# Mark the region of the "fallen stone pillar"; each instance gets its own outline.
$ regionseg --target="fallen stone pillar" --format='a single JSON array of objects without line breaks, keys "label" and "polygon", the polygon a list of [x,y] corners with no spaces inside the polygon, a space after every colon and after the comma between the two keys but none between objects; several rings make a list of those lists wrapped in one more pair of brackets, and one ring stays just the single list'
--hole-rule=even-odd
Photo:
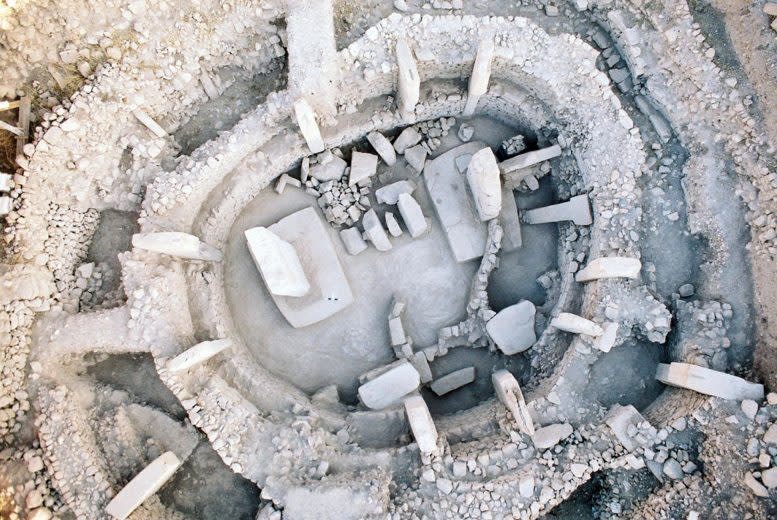
[{"label": "fallen stone pillar", "polygon": [[398,208],[411,237],[416,238],[424,234],[428,227],[427,222],[418,203],[410,194],[403,193],[398,196]]},{"label": "fallen stone pillar", "polygon": [[147,114],[141,109],[137,109],[133,111],[133,115],[156,136],[161,138],[167,136],[167,132]]},{"label": "fallen stone pillar", "polygon": [[486,331],[491,339],[504,354],[511,355],[527,350],[536,342],[535,323],[536,308],[532,302],[525,300],[514,305],[504,308],[491,318],[486,324]]},{"label": "fallen stone pillar", "polygon": [[347,228],[340,231],[340,236],[347,252],[351,255],[357,255],[367,249],[367,245],[358,229],[354,227]]},{"label": "fallen stone pillar", "polygon": [[324,151],[325,147],[316,118],[314,110],[305,99],[298,99],[294,104],[294,111],[298,125],[311,153],[319,153]]},{"label": "fallen stone pillar", "polygon": [[166,367],[169,372],[179,372],[187,370],[196,365],[204,362],[232,346],[232,341],[228,339],[222,339],[202,342],[190,348],[178,355],[168,362]]},{"label": "fallen stone pillar", "polygon": [[498,217],[502,206],[502,193],[499,168],[492,150],[487,147],[478,151],[471,156],[467,169],[466,177],[472,194],[474,198],[477,211],[481,221],[487,221]]},{"label": "fallen stone pillar", "polygon": [[351,168],[349,176],[349,185],[353,185],[367,179],[375,174],[377,170],[378,156],[373,154],[359,152],[357,151],[352,151]]},{"label": "fallen stone pillar", "polygon": [[572,426],[568,423],[559,423],[557,424],[552,424],[538,429],[532,436],[532,441],[536,448],[540,450],[554,447],[562,440],[570,436],[573,432]]},{"label": "fallen stone pillar", "polygon": [[367,135],[367,139],[373,148],[387,165],[392,166],[396,163],[396,152],[392,144],[387,138],[377,131],[373,131]]},{"label": "fallen stone pillar", "polygon": [[178,232],[151,232],[153,233],[134,234],[132,238],[132,245],[136,248],[177,257],[189,259],[209,261],[221,261],[222,255],[219,250],[211,246],[200,241],[198,237],[186,233]]},{"label": "fallen stone pillar", "polygon": [[306,276],[298,255],[294,247],[264,227],[249,228],[244,233],[249,251],[270,293],[280,296],[302,297],[310,291],[310,284]]},{"label": "fallen stone pillar", "polygon": [[293,97],[304,97],[319,114],[329,118],[336,115],[335,97],[340,75],[335,36],[333,0],[286,0],[286,34],[288,58],[288,82],[289,90]]},{"label": "fallen stone pillar", "polygon": [[416,186],[415,183],[409,180],[401,180],[382,187],[375,191],[375,195],[378,203],[388,204],[393,205],[398,203],[399,195],[403,193],[411,194],[415,190]]},{"label": "fallen stone pillar", "polygon": [[164,453],[148,465],[129,482],[109,503],[106,508],[106,513],[119,520],[124,520],[147,499],[153,495],[164,485],[180,466],[182,463],[174,453],[169,451]]},{"label": "fallen stone pillar", "polygon": [[513,416],[520,431],[527,435],[532,436],[535,432],[533,422],[518,382],[515,378],[509,371],[504,369],[496,371],[492,375],[492,382],[494,386],[497,397]]},{"label": "fallen stone pillar", "polygon": [[551,320],[550,326],[554,327],[560,330],[572,333],[581,334],[585,334],[593,337],[597,337],[603,335],[603,329],[593,321],[586,319],[574,314],[568,313],[561,313]]},{"label": "fallen stone pillar", "polygon": [[419,396],[411,396],[404,399],[405,411],[415,440],[421,452],[427,454],[433,452],[437,446],[437,431],[429,410],[423,398]]},{"label": "fallen stone pillar", "polygon": [[435,380],[430,386],[431,389],[436,395],[441,396],[466,385],[472,383],[475,379],[475,367],[466,367],[459,370],[457,370]]},{"label": "fallen stone pillar", "polygon": [[601,257],[589,262],[587,266],[576,274],[576,281],[583,282],[606,278],[625,278],[638,279],[641,268],[641,263],[639,259],[623,257]]},{"label": "fallen stone pillar", "polygon": [[359,398],[364,405],[372,409],[382,409],[395,403],[408,394],[416,390],[420,384],[420,375],[409,362],[403,362],[372,379],[359,387],[358,392]]},{"label": "fallen stone pillar", "polygon": [[552,159],[561,155],[561,147],[558,145],[554,145],[539,150],[523,153],[499,163],[500,170],[505,174],[521,169],[526,168],[545,161]]},{"label": "fallen stone pillar", "polygon": [[398,68],[398,89],[397,96],[400,113],[404,117],[414,112],[420,96],[420,77],[418,73],[415,59],[411,50],[406,40],[403,38],[397,42],[395,50]]},{"label": "fallen stone pillar", "polygon": [[365,234],[368,239],[378,251],[387,251],[392,249],[392,245],[384,228],[374,210],[371,209],[365,213],[362,219],[362,223]]},{"label": "fallen stone pillar", "polygon": [[577,225],[583,226],[592,224],[593,221],[587,195],[580,195],[571,198],[569,201],[562,203],[526,211],[523,214],[523,222],[530,224],[538,224],[571,220]]},{"label": "fallen stone pillar", "polygon": [[736,400],[750,399],[760,401],[764,398],[764,390],[763,385],[749,382],[743,379],[733,375],[699,366],[685,363],[673,362],[669,364],[659,364],[656,371],[656,379],[667,385],[689,389],[700,393],[725,399]]},{"label": "fallen stone pillar", "polygon": [[495,45],[493,39],[489,38],[481,41],[479,44],[468,86],[468,97],[462,115],[466,117],[471,116],[474,112],[480,97],[487,92],[495,49]]}]

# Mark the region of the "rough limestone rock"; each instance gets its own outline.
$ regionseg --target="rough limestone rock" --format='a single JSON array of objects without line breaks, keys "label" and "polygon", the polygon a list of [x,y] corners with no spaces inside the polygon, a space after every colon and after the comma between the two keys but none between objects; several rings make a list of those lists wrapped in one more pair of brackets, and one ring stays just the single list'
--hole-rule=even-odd
[{"label": "rough limestone rock", "polygon": [[490,337],[501,351],[508,356],[527,350],[536,342],[535,323],[536,308],[532,302],[525,300],[514,305],[504,308],[487,322],[486,329]]},{"label": "rough limestone rock", "polygon": [[467,179],[470,190],[474,198],[477,211],[481,221],[487,221],[495,218],[499,215],[502,204],[502,193],[499,168],[495,157],[491,148],[484,148],[472,155],[467,170]]}]

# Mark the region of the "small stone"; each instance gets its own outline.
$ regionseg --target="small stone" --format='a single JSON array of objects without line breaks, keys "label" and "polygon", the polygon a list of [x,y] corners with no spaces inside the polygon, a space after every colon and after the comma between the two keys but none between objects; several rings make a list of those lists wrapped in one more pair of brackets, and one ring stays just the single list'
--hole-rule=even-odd
[{"label": "small stone", "polygon": [[743,412],[750,420],[754,419],[758,411],[758,404],[754,400],[748,399],[744,399],[741,404],[741,408]]},{"label": "small stone", "polygon": [[462,123],[459,128],[457,134],[458,138],[463,142],[467,142],[471,140],[474,135],[474,127],[466,123]]},{"label": "small stone", "polygon": [[678,290],[679,293],[681,297],[686,298],[691,296],[695,294],[695,289],[693,285],[691,284],[685,284],[681,286],[680,286]]},{"label": "small stone", "polygon": [[670,457],[663,465],[663,473],[668,477],[674,480],[683,478],[683,470],[678,461]]}]

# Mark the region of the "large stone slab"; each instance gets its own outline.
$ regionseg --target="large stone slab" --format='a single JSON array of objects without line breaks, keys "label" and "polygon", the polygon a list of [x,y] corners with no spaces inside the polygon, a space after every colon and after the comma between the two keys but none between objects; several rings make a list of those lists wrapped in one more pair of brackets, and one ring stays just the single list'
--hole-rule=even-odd
[{"label": "large stone slab", "polygon": [[318,124],[316,120],[315,113],[313,109],[305,99],[301,98],[294,103],[294,111],[298,125],[311,153],[317,153],[322,152],[325,148]]},{"label": "large stone slab", "polygon": [[503,161],[499,166],[503,173],[507,173],[532,166],[539,163],[552,159],[561,155],[561,149],[559,145],[552,145],[552,146],[538,150],[524,153]]},{"label": "large stone slab", "polygon": [[372,409],[382,409],[397,402],[406,395],[416,390],[420,384],[420,375],[409,362],[403,362],[370,380],[358,388],[358,397],[364,405]]},{"label": "large stone slab", "polygon": [[750,399],[760,401],[764,398],[764,389],[763,385],[750,382],[733,375],[699,366],[685,363],[672,362],[671,364],[659,364],[656,371],[656,379],[667,385],[690,389],[700,393],[732,400]]},{"label": "large stone slab", "polygon": [[180,466],[182,463],[173,452],[168,451],[161,455],[147,466],[130,481],[108,504],[105,512],[117,520],[124,520],[147,499],[154,494],[164,485]]},{"label": "large stone slab", "polygon": [[310,290],[310,285],[306,277],[298,255],[293,246],[264,227],[255,227],[248,229],[244,232],[247,242],[247,246],[256,266],[270,293],[279,296],[302,297]]},{"label": "large stone slab", "polygon": [[537,224],[566,221],[571,220],[577,225],[590,225],[593,221],[587,195],[579,195],[572,198],[566,202],[540,208],[530,210],[523,212],[523,221],[529,224]]},{"label": "large stone slab", "polygon": [[294,328],[304,327],[323,320],[349,306],[353,301],[352,292],[329,235],[329,231],[314,208],[309,207],[292,214],[267,228],[279,237],[292,245],[297,252],[305,275],[310,284],[310,289],[303,297],[294,297],[271,295],[280,311]]},{"label": "large stone slab", "polygon": [[430,388],[436,395],[441,396],[451,392],[461,387],[471,383],[475,380],[475,367],[470,366],[452,372],[435,380],[430,386]]},{"label": "large stone slab", "polygon": [[179,232],[152,232],[150,233],[144,233],[134,234],[132,238],[132,243],[133,247],[158,253],[187,259],[211,261],[221,261],[222,255],[220,251],[213,247],[200,241],[198,237],[190,234]]},{"label": "large stone slab", "polygon": [[413,112],[420,96],[420,78],[413,52],[405,39],[401,38],[396,45],[396,57],[398,69],[397,96],[398,104],[401,111],[406,114]]},{"label": "large stone slab", "polygon": [[536,308],[532,302],[525,300],[501,310],[487,322],[486,327],[487,333],[501,351],[508,356],[527,350],[536,342],[535,323]]},{"label": "large stone slab", "polygon": [[621,277],[634,279],[638,278],[641,268],[641,263],[639,259],[626,257],[600,257],[589,262],[587,266],[576,274],[576,281],[583,282],[606,278],[617,278]]}]

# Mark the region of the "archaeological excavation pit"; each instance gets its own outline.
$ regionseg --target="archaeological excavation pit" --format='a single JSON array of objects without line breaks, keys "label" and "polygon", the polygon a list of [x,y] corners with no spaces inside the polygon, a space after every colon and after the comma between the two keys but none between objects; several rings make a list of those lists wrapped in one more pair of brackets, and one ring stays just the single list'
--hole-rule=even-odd
[{"label": "archaeological excavation pit", "polygon": [[[0,518],[382,519],[443,518],[770,518],[777,514],[777,400],[774,363],[775,155],[777,79],[754,62],[777,63],[773,23],[777,4],[760,1],[738,12],[723,2],[596,0],[497,2],[393,2],[310,1],[95,4],[93,20],[74,1],[0,6],[7,77],[0,80],[0,132],[9,133],[0,182],[4,240],[0,258],[0,337],[4,361],[0,400]],[[78,12],[59,32],[34,39],[29,30]]]}]

